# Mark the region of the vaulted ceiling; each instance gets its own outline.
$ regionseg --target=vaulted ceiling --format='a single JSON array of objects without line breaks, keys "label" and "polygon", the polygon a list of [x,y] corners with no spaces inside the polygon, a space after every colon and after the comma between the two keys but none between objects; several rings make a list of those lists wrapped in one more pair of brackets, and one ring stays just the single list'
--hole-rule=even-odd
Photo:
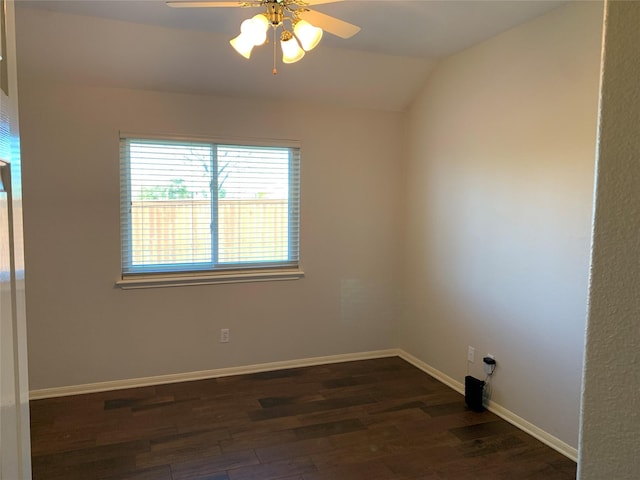
[{"label": "vaulted ceiling", "polygon": [[256,48],[250,60],[243,59],[230,48],[228,40],[238,34],[240,22],[260,10],[239,8],[171,9],[161,0],[17,0],[18,50],[20,69],[25,75],[99,85],[183,92],[284,99],[328,103],[387,110],[403,110],[421,87],[437,61],[563,5],[567,1],[448,1],[350,0],[313,7],[319,11],[358,25],[363,28],[356,36],[345,40],[326,33],[319,46],[298,63],[278,66],[278,76],[271,75],[273,52],[269,45]]}]

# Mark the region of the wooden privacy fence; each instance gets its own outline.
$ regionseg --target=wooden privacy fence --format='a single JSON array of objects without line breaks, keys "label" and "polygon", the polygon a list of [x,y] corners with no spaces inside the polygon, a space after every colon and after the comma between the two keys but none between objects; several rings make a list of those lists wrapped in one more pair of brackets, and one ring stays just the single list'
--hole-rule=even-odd
[{"label": "wooden privacy fence", "polygon": [[[211,200],[156,200],[132,201],[131,208],[132,265],[153,264],[167,264],[201,262],[211,262],[213,247],[211,232]],[[263,261],[284,260],[288,258],[289,239],[288,234],[288,200],[253,199],[249,200],[236,200],[218,199],[217,251],[219,263],[230,263],[246,261]]]}]

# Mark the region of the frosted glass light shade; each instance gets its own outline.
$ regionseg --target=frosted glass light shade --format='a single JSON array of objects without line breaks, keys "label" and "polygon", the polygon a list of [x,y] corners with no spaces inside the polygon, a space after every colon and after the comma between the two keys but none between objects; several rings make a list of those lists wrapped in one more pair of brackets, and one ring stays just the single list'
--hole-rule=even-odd
[{"label": "frosted glass light shade", "polygon": [[262,32],[254,32],[251,37],[251,41],[252,41],[254,46],[258,46],[262,45],[266,42],[267,36],[267,35],[266,31]]},{"label": "frosted glass light shade", "polygon": [[258,46],[264,44],[266,40],[267,31],[269,26],[269,23],[266,17],[262,14],[258,14],[253,17],[242,22],[241,27],[241,33],[251,40],[254,46]]},{"label": "frosted glass light shade", "polygon": [[269,21],[267,18],[264,14],[258,14],[253,17],[252,18],[253,22],[256,26],[256,28],[265,32],[267,31],[270,25]]},{"label": "frosted glass light shade", "polygon": [[283,63],[287,64],[294,63],[300,60],[305,56],[305,52],[300,46],[295,38],[288,31],[289,35],[285,35],[284,32],[281,38],[281,46],[283,54]]},{"label": "frosted glass light shade", "polygon": [[323,34],[323,30],[310,24],[310,23],[304,20],[299,20],[294,27],[294,32],[302,47],[306,51],[310,51],[316,46],[317,46],[321,39]]},{"label": "frosted glass light shade", "polygon": [[248,59],[250,58],[252,50],[254,46],[253,39],[243,33],[242,33],[230,41],[230,43],[235,50],[241,55]]}]

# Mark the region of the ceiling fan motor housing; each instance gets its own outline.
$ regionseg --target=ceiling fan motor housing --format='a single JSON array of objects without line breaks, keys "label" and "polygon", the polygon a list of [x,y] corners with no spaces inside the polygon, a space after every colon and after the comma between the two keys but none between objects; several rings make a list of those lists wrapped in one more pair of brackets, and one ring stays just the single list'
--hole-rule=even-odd
[{"label": "ceiling fan motor housing", "polygon": [[275,2],[268,2],[266,5],[266,15],[269,22],[275,27],[276,27],[282,24],[284,19],[284,7],[281,3]]}]

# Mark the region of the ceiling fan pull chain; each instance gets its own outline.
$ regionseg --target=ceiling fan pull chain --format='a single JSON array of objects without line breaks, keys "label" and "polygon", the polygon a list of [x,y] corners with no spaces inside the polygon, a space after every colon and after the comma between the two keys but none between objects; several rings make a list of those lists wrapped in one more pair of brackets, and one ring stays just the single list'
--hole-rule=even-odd
[{"label": "ceiling fan pull chain", "polygon": [[276,45],[277,41],[276,34],[276,27],[273,27],[273,38],[274,36],[273,43],[273,75],[277,75],[276,60]]}]

